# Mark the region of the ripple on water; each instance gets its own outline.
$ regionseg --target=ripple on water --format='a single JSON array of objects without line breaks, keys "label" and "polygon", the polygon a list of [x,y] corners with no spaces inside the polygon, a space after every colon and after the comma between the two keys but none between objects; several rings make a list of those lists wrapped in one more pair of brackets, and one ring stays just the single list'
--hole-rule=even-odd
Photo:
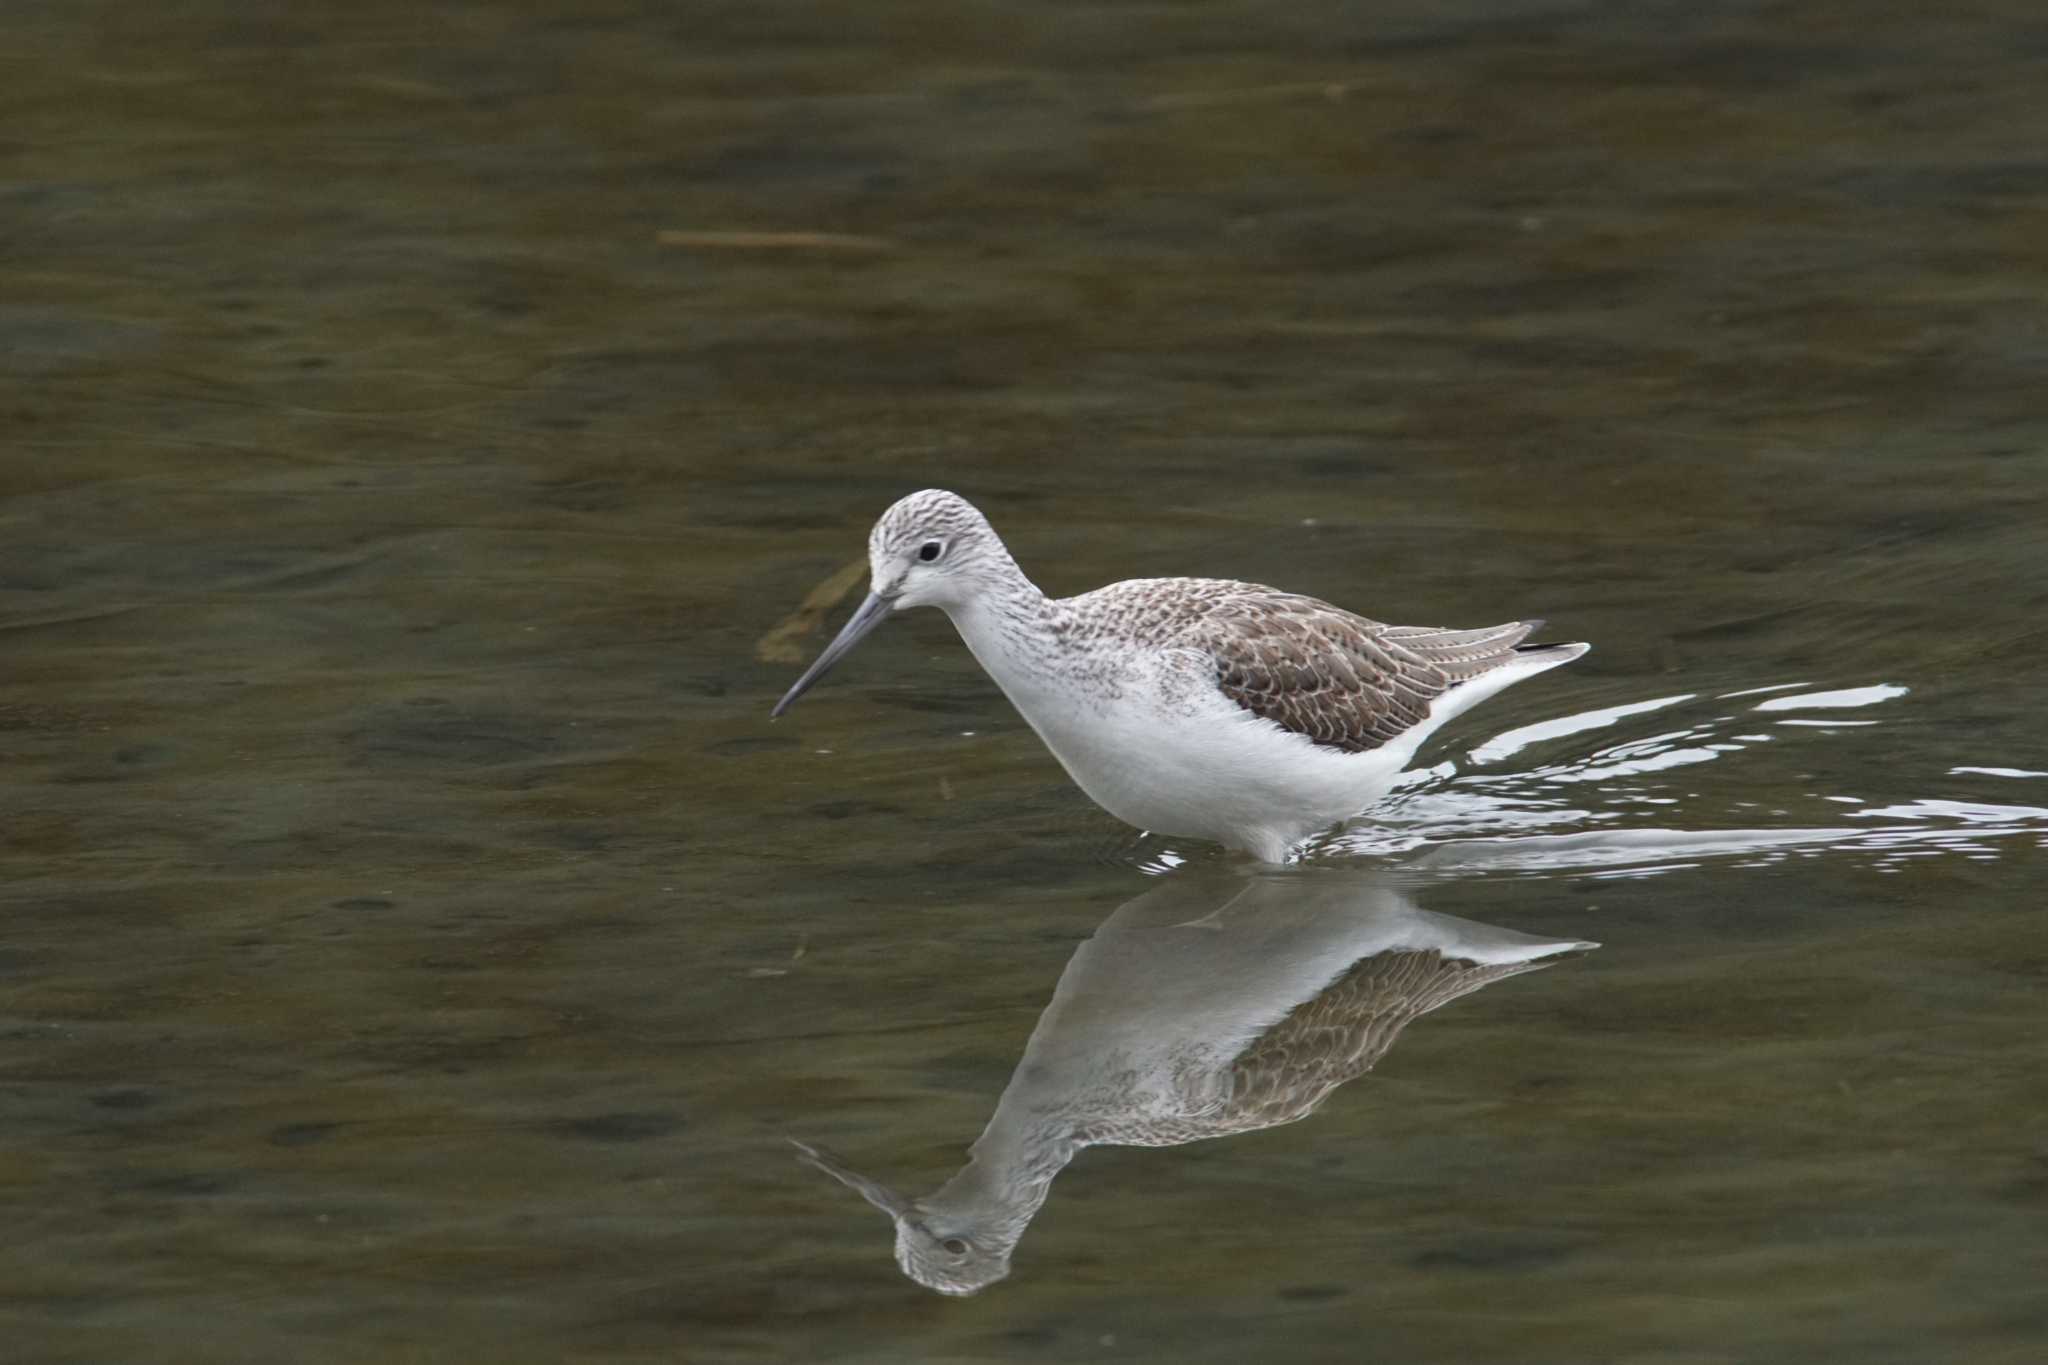
[{"label": "ripple on water", "polygon": [[[1472,873],[1655,875],[1706,857],[1759,867],[1794,857],[1852,855],[1888,872],[1910,859],[1941,855],[1993,860],[2016,840],[2048,845],[2048,807],[1906,793],[1870,798],[1818,791],[1813,772],[1833,756],[1821,744],[1893,745],[1870,731],[1891,722],[1874,718],[1780,718],[1787,712],[1868,709],[1909,697],[1908,684],[1882,683],[1811,690],[1794,682],[1708,695],[1683,693],[1598,708],[1515,727],[1410,775],[1393,796],[1358,822],[1315,843],[1305,855],[1315,861],[1368,858],[1396,860],[1411,868]],[[1927,780],[1953,786],[1956,778],[2022,779],[2039,775],[2028,768],[1928,765]],[[1145,849],[1140,865],[1163,871],[1184,855],[1165,840]],[[1907,781],[1911,768],[1881,765],[1865,750],[1857,766]],[[1777,746],[1762,771],[1749,772],[1767,746]],[[1538,760],[1516,769],[1498,769],[1517,755]],[[1588,747],[1578,737],[1605,733],[1609,741]]]}]

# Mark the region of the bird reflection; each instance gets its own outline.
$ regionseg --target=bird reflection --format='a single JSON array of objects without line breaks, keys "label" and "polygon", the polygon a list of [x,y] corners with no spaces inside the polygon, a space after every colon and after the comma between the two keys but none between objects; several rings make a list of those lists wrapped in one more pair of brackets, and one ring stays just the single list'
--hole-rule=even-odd
[{"label": "bird reflection", "polygon": [[1551,940],[1419,909],[1390,884],[1351,871],[1303,870],[1249,875],[1177,876],[1121,907],[1074,953],[969,1161],[935,1193],[912,1200],[823,1150],[798,1141],[802,1159],[860,1193],[894,1222],[896,1260],[908,1276],[943,1294],[969,1295],[1008,1275],[1011,1255],[1062,1169],[1090,1145],[1168,1146],[1291,1123],[1312,1114],[1335,1088],[1371,1070],[1414,1018],[1488,984],[1598,947],[1587,941]]}]

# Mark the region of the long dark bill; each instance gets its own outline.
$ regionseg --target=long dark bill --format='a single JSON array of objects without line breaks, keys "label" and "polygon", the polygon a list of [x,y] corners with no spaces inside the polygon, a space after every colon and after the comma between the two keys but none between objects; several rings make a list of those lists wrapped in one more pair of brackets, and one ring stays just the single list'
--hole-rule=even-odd
[{"label": "long dark bill", "polygon": [[891,611],[891,602],[870,592],[839,633],[775,706],[771,713],[771,718],[780,716],[840,659],[887,618]]}]

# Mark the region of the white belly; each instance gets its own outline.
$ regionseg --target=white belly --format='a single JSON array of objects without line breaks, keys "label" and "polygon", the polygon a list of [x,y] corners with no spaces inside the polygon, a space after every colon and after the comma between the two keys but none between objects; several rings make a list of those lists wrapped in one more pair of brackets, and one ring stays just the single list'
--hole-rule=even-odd
[{"label": "white belly", "polygon": [[1288,845],[1358,811],[1387,791],[1407,754],[1346,754],[1317,746],[1218,698],[1219,704],[1182,717],[1134,702],[1114,704],[1100,713],[1024,714],[1087,795],[1119,818],[1149,831],[1213,839],[1278,861]]},{"label": "white belly", "polygon": [[1210,839],[1272,861],[1284,861],[1291,844],[1357,812],[1386,792],[1416,745],[1400,743],[1362,755],[1324,748],[1247,712],[1217,691],[1202,668],[1190,669],[1169,655],[1126,656],[1112,685],[1019,667],[965,629],[961,633],[996,682],[1084,792],[1114,816],[1145,831]]}]

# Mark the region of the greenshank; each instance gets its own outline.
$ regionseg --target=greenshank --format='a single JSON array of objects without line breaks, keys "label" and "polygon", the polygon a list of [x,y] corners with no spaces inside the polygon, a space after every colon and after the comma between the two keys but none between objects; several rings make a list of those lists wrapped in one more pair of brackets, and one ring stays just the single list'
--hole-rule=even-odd
[{"label": "greenshank", "polygon": [[1197,578],[1134,579],[1061,600],[1049,598],[1025,576],[981,511],[951,491],[925,490],[904,497],[882,514],[869,536],[870,591],[850,620],[772,710],[778,716],[893,612],[933,605],[948,615],[971,652],[1084,792],[1109,813],[1145,831],[1213,840],[1268,862],[1285,862],[1303,839],[1358,813],[1387,793],[1426,737],[1452,717],[1517,681],[1578,658],[1588,644],[1525,644],[1540,619],[1474,629],[1385,625],[1312,598],[1246,582]]}]

